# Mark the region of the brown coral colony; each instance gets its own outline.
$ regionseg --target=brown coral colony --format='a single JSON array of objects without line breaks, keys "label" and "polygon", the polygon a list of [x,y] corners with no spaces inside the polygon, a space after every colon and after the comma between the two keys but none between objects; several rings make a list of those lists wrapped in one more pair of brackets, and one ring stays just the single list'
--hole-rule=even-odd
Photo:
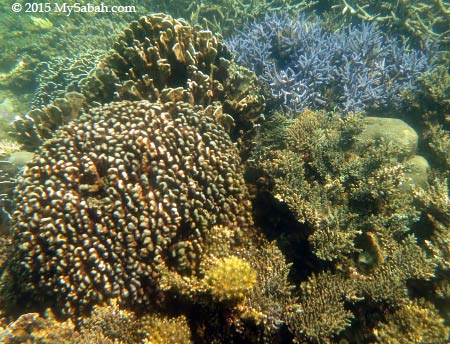
[{"label": "brown coral colony", "polygon": [[153,104],[145,101],[137,102],[124,101],[93,109],[43,145],[40,154],[25,170],[15,194],[18,204],[14,217],[18,229],[15,233],[16,251],[11,270],[27,291],[50,297],[55,295],[69,313],[111,297],[118,297],[122,304],[148,304],[157,286],[160,265],[165,264],[183,272],[195,270],[202,251],[202,231],[216,224],[225,224],[242,232],[249,223],[249,207],[237,151],[221,127],[198,110],[186,103],[168,104]]},{"label": "brown coral colony", "polygon": [[[220,122],[230,116],[222,111],[223,102],[227,99],[223,82],[229,73],[222,69],[223,79],[216,79],[221,66],[227,69],[231,61],[216,58],[218,54],[226,56],[224,48],[210,31],[200,31],[168,16],[157,14],[131,23],[104,61],[84,80],[81,87],[85,102],[79,109],[81,115],[71,123],[42,135],[46,116],[36,117],[24,132],[19,130],[26,144],[32,136],[44,142],[35,158],[25,169],[19,178],[15,198],[13,246],[4,278],[26,308],[53,307],[59,314],[74,317],[91,309],[93,305],[116,297],[121,306],[130,307],[146,306],[156,301],[161,269],[171,269],[180,274],[198,274],[206,230],[215,225],[223,225],[235,232],[231,240],[238,243],[252,222],[248,197],[238,150]],[[232,90],[236,102],[244,103],[246,95]]]}]

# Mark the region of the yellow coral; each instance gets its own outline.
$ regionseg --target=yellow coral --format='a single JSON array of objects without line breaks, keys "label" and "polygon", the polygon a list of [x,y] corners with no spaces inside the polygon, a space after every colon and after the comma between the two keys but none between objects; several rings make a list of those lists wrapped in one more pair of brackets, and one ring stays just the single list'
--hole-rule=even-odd
[{"label": "yellow coral", "polygon": [[235,256],[228,257],[218,260],[206,273],[204,281],[213,298],[219,301],[242,300],[246,293],[252,289],[256,281],[256,271],[251,267],[249,263]]},{"label": "yellow coral", "polygon": [[187,344],[192,343],[190,329],[186,317],[183,315],[176,317],[170,317],[154,314],[149,316],[145,316],[141,321],[144,330],[147,334],[147,337],[141,342],[145,344]]}]

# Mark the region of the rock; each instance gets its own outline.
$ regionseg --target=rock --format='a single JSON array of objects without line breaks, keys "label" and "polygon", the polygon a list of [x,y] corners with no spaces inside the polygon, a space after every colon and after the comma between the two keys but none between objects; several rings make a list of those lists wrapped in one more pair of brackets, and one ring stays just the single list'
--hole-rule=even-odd
[{"label": "rock", "polygon": [[406,159],[411,158],[415,155],[418,143],[418,135],[413,128],[403,121],[399,119],[393,118],[367,117],[365,119],[366,127],[359,136],[361,141],[385,139],[385,141],[389,141],[396,145],[399,149],[398,153],[396,157],[398,160],[402,161]]},{"label": "rock", "polygon": [[405,173],[405,177],[409,180],[408,184],[412,186],[413,185],[422,187],[426,187],[428,183],[428,178],[429,164],[427,160],[423,157],[416,154],[415,156],[405,161],[403,164],[410,169],[411,172]]}]

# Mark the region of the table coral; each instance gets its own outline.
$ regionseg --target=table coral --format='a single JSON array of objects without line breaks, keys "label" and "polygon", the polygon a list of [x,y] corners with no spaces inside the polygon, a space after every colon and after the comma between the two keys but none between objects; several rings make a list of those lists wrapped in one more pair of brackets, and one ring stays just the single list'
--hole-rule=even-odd
[{"label": "table coral", "polygon": [[106,299],[115,298],[123,305],[146,305],[154,302],[160,276],[160,266],[164,265],[182,274],[196,272],[202,255],[205,229],[217,224],[225,225],[234,232],[230,242],[238,242],[251,224],[250,207],[237,151],[225,131],[200,109],[185,103],[155,103],[122,101],[94,109],[58,132],[52,140],[47,141],[20,177],[15,192],[16,207],[14,214],[14,249],[7,267],[10,283],[19,302],[29,306],[49,302],[57,311],[73,316]]}]

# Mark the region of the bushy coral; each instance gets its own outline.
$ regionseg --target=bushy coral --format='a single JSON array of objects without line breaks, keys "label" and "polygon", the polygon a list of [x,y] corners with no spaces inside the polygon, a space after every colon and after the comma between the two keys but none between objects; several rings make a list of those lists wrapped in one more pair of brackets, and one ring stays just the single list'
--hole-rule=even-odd
[{"label": "bushy coral", "polygon": [[246,24],[242,32],[234,35],[227,41],[230,48],[236,55],[236,60],[254,71],[266,87],[268,94],[275,99],[276,103],[293,112],[300,111],[308,107],[316,109],[326,108],[330,110],[336,108],[345,113],[361,111],[365,109],[399,105],[399,92],[404,88],[413,87],[418,76],[429,68],[430,63],[424,52],[409,49],[395,39],[385,35],[373,24],[363,23],[359,26],[350,26],[335,32],[329,32],[322,28],[320,19],[312,19],[302,14],[292,18],[287,12],[267,14],[264,19]]},{"label": "bushy coral", "polygon": [[[255,155],[260,167],[269,175],[262,178],[273,179],[271,193],[277,202],[277,207],[287,206],[294,217],[301,225],[277,225],[278,239],[284,246],[286,252],[293,252],[293,274],[297,273],[301,276],[305,269],[304,262],[312,259],[308,254],[309,249],[318,260],[309,263],[309,277],[300,279],[299,298],[287,306],[286,324],[298,340],[322,343],[332,342],[337,338],[350,341],[362,336],[367,341],[373,340],[366,331],[350,325],[367,317],[378,317],[409,301],[410,286],[416,283],[436,283],[436,261],[423,244],[412,233],[420,214],[418,206],[411,192],[415,186],[406,183],[405,171],[408,167],[400,162],[402,149],[394,140],[370,138],[367,129],[368,122],[362,117],[353,115],[343,119],[335,113],[305,111],[287,125],[284,142],[276,144],[277,149],[263,149],[263,157]],[[368,329],[376,323],[367,323]],[[265,186],[261,192],[268,192]],[[438,246],[439,240],[433,240]]]},{"label": "bushy coral", "polygon": [[237,257],[233,256],[224,258],[214,263],[205,274],[205,278],[204,281],[213,298],[214,298],[220,301],[231,301],[243,299],[244,296],[255,286],[256,278],[256,272],[251,268],[250,264]]}]

